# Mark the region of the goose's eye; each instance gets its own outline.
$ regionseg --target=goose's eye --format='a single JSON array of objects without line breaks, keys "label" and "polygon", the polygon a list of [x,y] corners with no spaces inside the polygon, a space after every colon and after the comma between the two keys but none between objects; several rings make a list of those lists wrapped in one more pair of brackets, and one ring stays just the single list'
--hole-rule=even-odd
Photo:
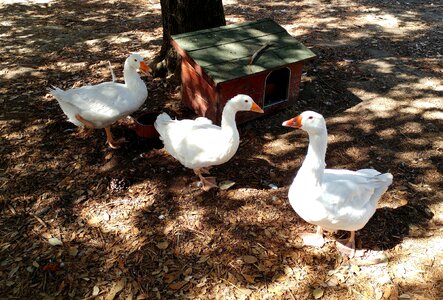
[{"label": "goose's eye", "polygon": [[244,100],[245,103],[248,103],[248,100]]},{"label": "goose's eye", "polygon": [[137,59],[134,59],[135,62],[137,62]]},{"label": "goose's eye", "polygon": [[313,119],[313,116],[309,116],[308,119]]}]

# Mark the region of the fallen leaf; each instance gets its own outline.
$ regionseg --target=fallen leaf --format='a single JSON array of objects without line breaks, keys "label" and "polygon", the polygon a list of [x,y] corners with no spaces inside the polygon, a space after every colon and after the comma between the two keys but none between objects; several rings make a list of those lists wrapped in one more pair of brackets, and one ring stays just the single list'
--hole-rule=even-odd
[{"label": "fallen leaf", "polygon": [[390,300],[397,300],[398,298],[398,287],[395,285],[388,285],[389,289],[390,290],[385,290],[384,293],[383,297]]},{"label": "fallen leaf", "polygon": [[105,212],[104,214],[103,212],[102,219],[104,221],[109,221],[110,219],[110,215],[109,214]]},{"label": "fallen leaf", "polygon": [[196,262],[198,263],[202,263],[206,262],[209,258],[209,256],[207,255],[202,255],[198,261]]},{"label": "fallen leaf", "polygon": [[93,289],[92,295],[95,296],[97,296],[98,295],[100,291],[98,286],[94,286]]},{"label": "fallen leaf", "polygon": [[248,283],[254,284],[255,282],[255,277],[247,274],[242,274],[244,278],[245,278]]},{"label": "fallen leaf", "polygon": [[84,195],[79,197],[74,201],[74,204],[78,204],[83,201],[86,200],[87,197]]},{"label": "fallen leaf", "polygon": [[158,269],[156,270],[152,272],[151,271],[151,275],[156,275],[162,272],[162,270],[160,269]]},{"label": "fallen leaf", "polygon": [[50,233],[46,232],[42,234],[43,237],[47,239],[50,239],[52,236]]},{"label": "fallen leaf", "polygon": [[242,256],[242,260],[246,263],[249,264],[253,264],[257,262],[259,260],[255,257],[250,255],[244,255],[246,256]]},{"label": "fallen leaf", "polygon": [[283,282],[287,281],[287,276],[284,274],[280,274],[282,275],[277,275],[279,276],[275,277],[275,280],[279,282]]},{"label": "fallen leaf", "polygon": [[87,223],[92,226],[97,226],[95,225],[99,224],[102,220],[103,219],[97,216],[92,217],[91,219],[89,219]]},{"label": "fallen leaf", "polygon": [[381,289],[377,288],[375,290],[375,294],[374,296],[376,300],[379,300],[383,298],[383,293]]},{"label": "fallen leaf", "polygon": [[333,287],[337,286],[339,284],[338,280],[334,277],[332,278],[330,278],[326,283],[328,286]]},{"label": "fallen leaf", "polygon": [[49,263],[45,265],[42,268],[42,270],[47,271],[55,272],[59,271],[61,266],[60,267],[60,263]]},{"label": "fallen leaf", "polygon": [[174,290],[178,290],[185,286],[188,283],[185,281],[178,281],[180,282],[176,282],[169,285],[169,288]]},{"label": "fallen leaf", "polygon": [[179,271],[175,271],[175,272],[168,273],[163,276],[163,278],[164,282],[169,283],[173,282],[175,280],[180,276],[180,272]]},{"label": "fallen leaf", "polygon": [[381,253],[381,254],[374,255],[369,257],[364,257],[360,259],[361,258],[356,257],[352,259],[351,258],[351,263],[355,265],[362,266],[366,266],[380,264],[388,263],[389,259],[385,253]]},{"label": "fallen leaf", "polygon": [[196,286],[197,288],[201,288],[207,284],[206,282],[207,280],[206,276],[205,278],[204,276]]},{"label": "fallen leaf", "polygon": [[385,287],[383,293],[383,298],[388,299],[391,295],[392,290],[391,292],[392,287],[389,285]]},{"label": "fallen leaf", "polygon": [[76,256],[78,253],[78,248],[76,247],[70,247],[68,251],[70,256]]},{"label": "fallen leaf", "polygon": [[300,280],[302,277],[302,273],[299,271],[295,272],[294,275],[296,280]]},{"label": "fallen leaf", "polygon": [[363,295],[363,299],[374,299],[374,288],[372,286],[368,285],[364,287],[362,295]]},{"label": "fallen leaf", "polygon": [[192,272],[192,267],[188,267],[183,273],[184,276],[187,276],[191,274]]},{"label": "fallen leaf", "polygon": [[157,247],[158,248],[162,250],[165,250],[169,245],[170,244],[166,241],[162,242],[161,242],[156,245]]},{"label": "fallen leaf", "polygon": [[13,281],[6,281],[6,285],[9,287],[14,285],[16,283]]},{"label": "fallen leaf", "polygon": [[273,266],[274,266],[275,262],[272,260],[271,260],[267,259],[269,260],[264,260],[263,263],[264,267],[269,268]]},{"label": "fallen leaf", "polygon": [[252,294],[252,290],[248,289],[249,288],[244,288],[240,287],[239,290],[239,291],[247,296],[248,296]]},{"label": "fallen leaf", "polygon": [[118,262],[119,268],[123,270],[125,267],[125,260],[123,258],[119,257],[118,260]]},{"label": "fallen leaf", "polygon": [[236,285],[238,282],[238,281],[237,277],[230,272],[228,272],[228,276],[227,281],[231,283],[232,284]]},{"label": "fallen leaf", "polygon": [[49,238],[48,241],[50,245],[54,246],[63,245],[62,241],[61,241],[57,238],[51,237],[53,238]]},{"label": "fallen leaf", "polygon": [[9,278],[10,278],[18,271],[19,267],[20,266],[16,266],[16,267],[12,269],[9,273]]},{"label": "fallen leaf", "polygon": [[219,186],[220,190],[226,190],[230,188],[231,187],[236,184],[235,182],[227,180],[228,181],[223,181],[219,183]]},{"label": "fallen leaf", "polygon": [[322,297],[324,293],[323,289],[319,288],[317,288],[313,291],[313,295],[315,299],[318,299]]},{"label": "fallen leaf", "polygon": [[113,300],[115,297],[117,293],[118,293],[125,287],[126,283],[126,278],[123,278],[116,282],[115,282],[111,289],[107,295],[105,299],[106,300]]},{"label": "fallen leaf", "polygon": [[351,265],[351,266],[350,270],[354,273],[356,273],[360,271],[360,267],[359,267],[356,265]]},{"label": "fallen leaf", "polygon": [[279,285],[273,285],[275,286],[268,287],[268,291],[271,293],[275,294],[279,296],[283,294],[282,287]]}]

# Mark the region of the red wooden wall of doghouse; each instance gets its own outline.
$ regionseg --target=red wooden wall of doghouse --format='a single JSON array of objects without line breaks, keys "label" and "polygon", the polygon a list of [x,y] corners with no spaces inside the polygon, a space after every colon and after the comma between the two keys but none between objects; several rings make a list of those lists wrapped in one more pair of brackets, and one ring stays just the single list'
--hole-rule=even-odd
[{"label": "red wooden wall of doghouse", "polygon": [[[299,89],[303,64],[303,62],[299,62],[274,69],[267,70],[263,72],[226,82],[223,83],[218,86],[218,109],[221,113],[226,102],[236,95],[239,94],[247,94],[265,111],[264,116],[274,113],[292,104],[294,104],[298,96]],[[290,74],[288,88],[288,96],[287,101],[280,102],[267,106],[264,105],[267,76],[272,73],[272,71],[281,69],[286,68],[290,69]],[[241,123],[252,119],[257,118],[257,113],[249,112],[237,112],[237,122]],[[218,123],[221,120],[217,120]]]},{"label": "red wooden wall of doghouse", "polygon": [[[288,97],[287,101],[283,101],[266,107],[264,107],[264,100],[266,85],[266,78],[273,70],[269,70],[256,74],[221,83],[216,87],[210,77],[206,75],[202,69],[189,58],[186,53],[182,53],[181,71],[182,89],[182,100],[198,114],[206,117],[218,124],[220,123],[221,113],[227,101],[238,94],[247,94],[261,107],[265,109],[265,115],[273,113],[295,102],[298,96],[302,70],[303,62],[296,63],[280,67],[277,69],[287,68],[290,70],[290,74],[288,90]],[[241,123],[257,117],[257,113],[245,112],[239,112],[237,115],[237,122]]]},{"label": "red wooden wall of doghouse", "polygon": [[215,122],[217,120],[212,118],[217,115],[218,108],[217,99],[217,92],[214,86],[212,79],[205,75],[201,68],[185,53],[183,52],[181,61],[182,101],[189,107],[191,107],[197,114],[207,117]]},{"label": "red wooden wall of doghouse", "polygon": [[303,66],[304,62],[315,57],[315,54],[291,36],[286,30],[271,19],[264,19],[256,21],[247,22],[176,35],[171,40],[172,45],[181,57],[182,101],[199,115],[204,116],[219,124],[224,106],[228,100],[240,93],[250,95],[258,105],[263,108],[265,114],[260,114],[248,112],[239,112],[236,119],[239,123],[276,112],[294,104],[298,96]]}]

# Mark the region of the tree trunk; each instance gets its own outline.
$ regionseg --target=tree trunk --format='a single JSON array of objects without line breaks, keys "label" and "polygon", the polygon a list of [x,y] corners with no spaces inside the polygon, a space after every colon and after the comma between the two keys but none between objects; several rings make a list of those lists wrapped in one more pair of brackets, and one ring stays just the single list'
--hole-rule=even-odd
[{"label": "tree trunk", "polygon": [[177,56],[171,45],[171,35],[194,31],[226,25],[222,0],[161,0],[163,35],[163,43],[160,53],[154,61],[155,63],[156,75],[164,74],[166,71],[175,72],[177,67]]}]

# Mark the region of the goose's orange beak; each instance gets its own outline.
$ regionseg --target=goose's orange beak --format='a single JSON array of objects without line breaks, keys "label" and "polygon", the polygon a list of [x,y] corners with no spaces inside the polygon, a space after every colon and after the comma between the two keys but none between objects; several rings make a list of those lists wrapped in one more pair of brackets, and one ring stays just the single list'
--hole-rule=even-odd
[{"label": "goose's orange beak", "polygon": [[150,67],[143,61],[141,63],[140,61],[139,69],[142,73],[146,75],[150,75],[151,71],[152,71]]},{"label": "goose's orange beak", "polygon": [[301,128],[302,126],[302,119],[301,115],[298,115],[298,116],[288,120],[282,123],[282,126],[296,128]]},{"label": "goose's orange beak", "polygon": [[264,113],[264,112],[254,101],[250,110],[254,112],[260,113]]}]

